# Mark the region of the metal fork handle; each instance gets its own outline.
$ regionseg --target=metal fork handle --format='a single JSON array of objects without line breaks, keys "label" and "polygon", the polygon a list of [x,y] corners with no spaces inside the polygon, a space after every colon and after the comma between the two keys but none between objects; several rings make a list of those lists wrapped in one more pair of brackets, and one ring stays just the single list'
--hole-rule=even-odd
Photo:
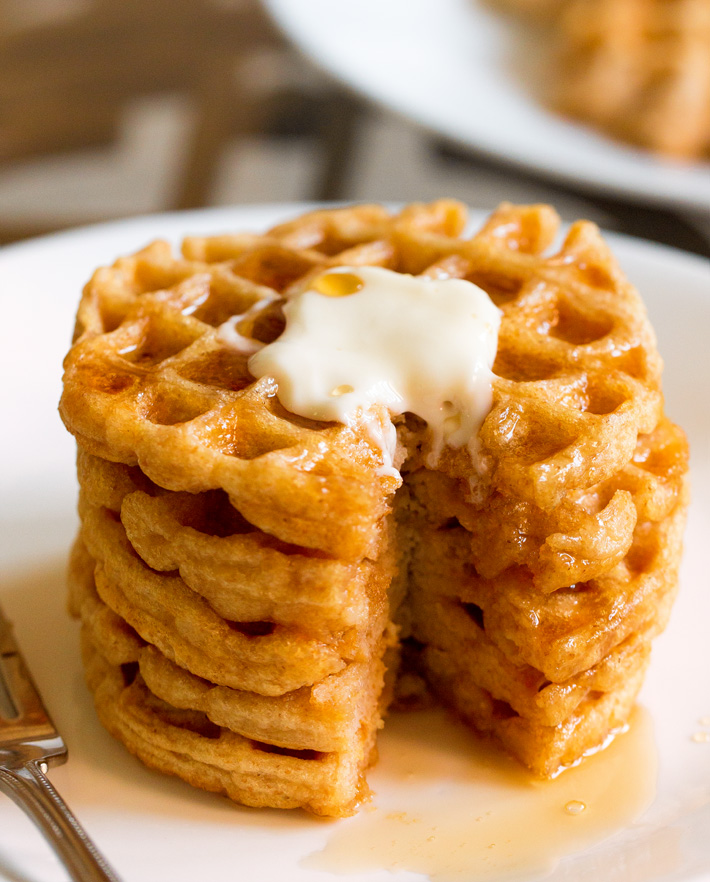
[{"label": "metal fork handle", "polygon": [[15,769],[0,769],[0,789],[28,814],[37,825],[64,864],[71,878],[77,882],[120,882],[76,818],[40,768],[39,761],[33,760]]}]

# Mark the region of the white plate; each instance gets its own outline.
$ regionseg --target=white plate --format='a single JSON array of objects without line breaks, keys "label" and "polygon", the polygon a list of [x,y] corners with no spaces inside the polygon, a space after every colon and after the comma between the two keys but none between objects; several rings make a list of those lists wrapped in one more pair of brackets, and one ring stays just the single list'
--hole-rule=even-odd
[{"label": "white plate", "polygon": [[695,208],[710,213],[710,162],[686,163],[662,159],[612,140],[590,129],[549,112],[532,92],[542,90],[540,48],[536,39],[526,41],[518,26],[485,6],[485,0],[364,0],[339,4],[328,0],[265,0],[265,4],[286,35],[322,68],[367,97],[462,146],[594,192],[607,191],[655,205]]},{"label": "white plate", "polygon": [[[148,217],[66,233],[0,250],[2,410],[0,512],[1,602],[15,623],[18,637],[50,709],[70,747],[70,762],[50,772],[52,779],[126,882],[262,880],[327,882],[340,876],[307,868],[300,863],[353,821],[326,823],[301,814],[244,809],[145,769],[99,727],[81,676],[76,625],[67,618],[64,607],[64,566],[75,527],[74,445],[57,416],[62,356],[68,346],[79,290],[94,268],[159,236],[177,241],[184,234],[260,228],[301,211],[302,205],[219,210]],[[666,362],[667,410],[688,430],[692,448],[693,496],[680,594],[668,631],[658,640],[641,700],[651,716],[660,764],[655,800],[643,818],[601,845],[561,861],[553,880],[710,879],[710,743],[693,743],[691,736],[703,728],[698,719],[710,715],[710,596],[706,552],[710,530],[710,274],[708,263],[665,248],[611,236],[619,260],[644,294]],[[65,878],[37,833],[16,807],[0,796],[0,879],[46,882]],[[380,800],[403,785],[392,757],[406,735],[429,762],[448,747],[433,735],[407,733],[402,719],[382,734],[383,760],[373,774]],[[347,877],[364,882],[383,882],[393,876],[384,870]],[[403,882],[421,877],[404,872],[396,877]]]}]

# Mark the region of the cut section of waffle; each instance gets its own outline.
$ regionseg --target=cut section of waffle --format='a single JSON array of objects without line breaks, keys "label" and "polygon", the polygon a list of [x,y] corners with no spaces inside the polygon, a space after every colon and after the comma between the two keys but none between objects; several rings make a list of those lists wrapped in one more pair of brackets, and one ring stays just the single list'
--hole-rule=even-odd
[{"label": "cut section of waffle", "polygon": [[[404,635],[410,636],[408,657],[424,675],[434,691],[479,731],[494,733],[510,751],[537,773],[548,777],[604,742],[606,736],[622,725],[641,685],[650,652],[650,640],[665,628],[676,592],[687,497],[687,452],[683,435],[665,419],[651,435],[640,437],[633,469],[626,467],[619,476],[622,486],[647,490],[632,524],[630,541],[618,560],[607,561],[598,574],[553,590],[538,587],[531,566],[537,549],[527,550],[528,567],[514,564],[492,578],[483,578],[478,568],[481,547],[456,516],[445,518],[462,507],[448,507],[452,494],[437,494],[436,482],[407,479],[408,493],[398,497],[398,517],[411,543],[408,600],[400,615]],[[529,524],[527,516],[517,522],[508,510],[497,531],[492,521],[501,509],[482,511],[483,525],[471,521],[474,530],[492,536]],[[595,549],[594,536],[587,533],[588,547]]]},{"label": "cut section of waffle", "polygon": [[426,648],[423,661],[429,684],[439,698],[453,708],[462,719],[480,732],[491,733],[515,756],[537,775],[551,777],[607,744],[613,736],[624,728],[641,685],[648,660],[647,648],[643,643],[633,647],[625,661],[629,662],[625,669],[620,669],[617,683],[604,689],[587,691],[587,696],[558,725],[544,725],[533,718],[510,712],[509,706],[470,679],[470,670],[463,659],[431,647]]},{"label": "cut section of waffle", "polygon": [[[640,530],[627,561],[601,580],[588,582],[544,596],[529,583],[512,585],[502,580],[481,580],[465,562],[468,540],[463,529],[423,542],[432,559],[415,558],[412,590],[407,608],[411,631],[419,648],[418,662],[439,697],[443,697],[478,730],[495,732],[517,757],[538,773],[549,776],[603,742],[606,735],[619,726],[639,690],[650,650],[650,640],[665,627],[675,593],[683,512],[680,508],[649,541],[648,530]],[[626,575],[637,555],[644,558],[642,575]],[[566,741],[570,725],[575,729],[574,749]]]},{"label": "cut section of waffle", "polygon": [[[544,679],[560,682],[578,674],[604,659],[611,650],[630,635],[651,630],[654,636],[665,626],[676,588],[686,504],[684,499],[669,516],[659,523],[645,522],[637,527],[632,545],[623,561],[601,576],[546,594],[537,590],[525,569],[514,567],[494,579],[483,579],[470,561],[469,537],[461,527],[428,531],[413,559],[415,584],[422,584],[426,603],[446,598],[461,627],[465,624],[464,612],[473,610],[473,617],[463,630],[478,638],[475,626],[479,615],[485,624],[486,635],[514,665],[532,665]],[[425,614],[422,618],[424,628],[432,625]]]},{"label": "cut section of waffle", "polygon": [[455,518],[468,532],[470,562],[482,577],[490,579],[515,566],[523,567],[531,574],[534,587],[545,593],[589,580],[608,572],[623,560],[631,548],[637,524],[648,521],[663,522],[684,501],[686,492],[687,451],[683,432],[664,417],[650,434],[639,436],[632,460],[608,479],[594,486],[570,492],[558,506],[548,512],[516,496],[493,493],[482,507],[467,501],[461,482],[438,472],[420,469],[408,474],[406,492],[417,513],[430,525],[441,526]]},{"label": "cut section of waffle", "polygon": [[[103,724],[147,763],[250,805],[295,806],[334,816],[351,813],[366,789],[363,777],[389,696],[396,669],[397,628],[433,691],[475,728],[492,733],[537,774],[552,775],[603,744],[624,724],[643,677],[652,637],[664,627],[675,592],[686,499],[687,450],[684,435],[662,415],[661,363],[643,305],[591,223],[575,223],[555,250],[559,221],[549,207],[502,205],[474,235],[463,234],[467,216],[461,204],[444,200],[391,213],[378,205],[316,211],[265,232],[185,239],[180,257],[160,242],[95,273],[79,306],[75,343],[66,359],[61,415],[77,440],[81,527],[71,564],[71,610],[82,619],[87,676]],[[272,378],[254,379],[247,368],[251,343],[274,341],[284,328],[283,304],[330,267],[369,265],[429,278],[465,278],[483,288],[502,312],[491,409],[483,421],[476,449],[445,447],[437,457],[431,430],[411,413],[396,418],[395,475],[383,468],[385,457],[366,418],[348,425],[311,421],[285,411]],[[382,407],[374,415],[385,430],[391,419]]]}]

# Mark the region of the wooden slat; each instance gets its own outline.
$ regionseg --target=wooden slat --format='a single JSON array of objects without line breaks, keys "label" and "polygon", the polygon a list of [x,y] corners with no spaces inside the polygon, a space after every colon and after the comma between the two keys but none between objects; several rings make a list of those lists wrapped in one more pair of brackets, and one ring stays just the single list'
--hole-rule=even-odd
[{"label": "wooden slat", "polygon": [[[119,137],[123,110],[135,97],[167,91],[184,93],[194,102],[196,123],[186,150],[187,160],[174,189],[174,202],[167,207],[195,207],[208,204],[219,160],[229,140],[262,131],[278,108],[278,99],[267,100],[249,85],[248,74],[241,75],[241,62],[258,51],[286,49],[256,0],[219,6],[210,0],[95,0],[88,10],[58,22],[14,31],[0,25],[0,163],[99,145],[109,145]],[[322,115],[312,134],[323,143],[324,172],[318,188],[336,192],[345,170],[343,138],[351,135],[346,106],[327,100],[321,102]],[[0,222],[0,240],[5,242],[47,231],[47,227]],[[327,129],[332,116],[334,131]]]}]

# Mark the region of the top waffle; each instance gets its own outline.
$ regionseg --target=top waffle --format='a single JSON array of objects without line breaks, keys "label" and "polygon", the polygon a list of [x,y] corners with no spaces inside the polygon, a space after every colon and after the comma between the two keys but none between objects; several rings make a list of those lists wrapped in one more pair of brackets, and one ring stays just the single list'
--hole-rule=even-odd
[{"label": "top waffle", "polygon": [[[247,356],[223,343],[218,327],[230,316],[246,314],[238,328],[242,334],[269,343],[284,328],[280,304],[324,268],[341,265],[381,265],[397,272],[467,278],[486,290],[502,311],[493,406],[482,427],[480,461],[475,469],[466,450],[445,449],[438,466],[442,472],[474,482],[477,501],[499,494],[514,496],[545,512],[556,508],[571,491],[599,485],[631,461],[639,435],[652,432],[661,415],[660,361],[645,310],[591,223],[575,223],[560,248],[548,254],[560,224],[553,210],[543,206],[501,206],[472,238],[463,235],[467,215],[460,204],[444,200],[428,205],[411,205],[395,215],[376,205],[314,212],[265,233],[186,239],[179,257],[162,241],[96,272],[86,287],[78,314],[75,342],[66,359],[61,416],[83,449],[98,457],[140,468],[147,477],[166,490],[197,492],[223,488],[242,517],[278,539],[346,559],[375,555],[382,538],[381,522],[398,479],[377,473],[383,458],[364,427],[312,422],[285,412],[268,377],[256,382],[247,370]],[[417,441],[426,455],[427,433]]]}]

